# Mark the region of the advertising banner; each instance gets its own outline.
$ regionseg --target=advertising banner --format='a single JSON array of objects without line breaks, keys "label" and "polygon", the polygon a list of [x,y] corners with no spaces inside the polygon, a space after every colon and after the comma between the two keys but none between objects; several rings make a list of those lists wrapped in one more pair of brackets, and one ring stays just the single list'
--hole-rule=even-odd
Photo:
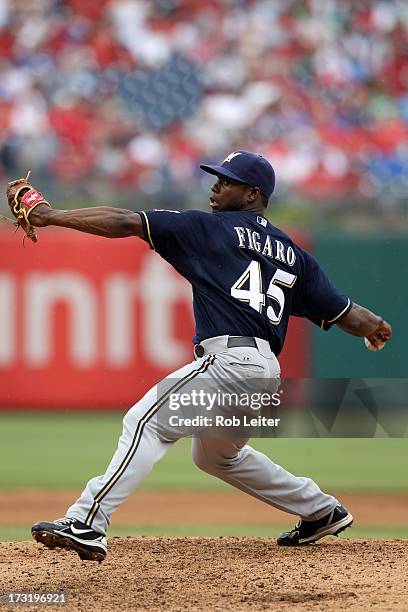
[{"label": "advertising banner", "polygon": [[[41,232],[39,244],[35,245],[27,241],[23,247],[18,237],[6,230],[1,231],[0,274],[0,408],[8,409],[17,407],[31,409],[123,409],[133,404],[154,384],[164,376],[192,360],[192,340],[194,329],[191,302],[191,289],[188,283],[142,241],[135,238],[109,240],[75,232],[56,229]],[[293,318],[281,364],[285,376],[307,376],[309,341],[305,321]]]}]

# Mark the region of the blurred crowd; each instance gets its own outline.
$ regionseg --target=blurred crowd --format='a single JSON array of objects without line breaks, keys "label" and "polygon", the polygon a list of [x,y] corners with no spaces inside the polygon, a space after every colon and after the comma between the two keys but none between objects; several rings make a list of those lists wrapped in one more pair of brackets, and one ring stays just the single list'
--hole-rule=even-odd
[{"label": "blurred crowd", "polygon": [[188,206],[209,187],[197,165],[203,161],[218,161],[235,149],[250,149],[264,154],[276,167],[278,179],[277,196],[294,200],[307,198],[323,205],[340,198],[379,199],[386,206],[396,205],[408,197],[408,3],[404,0],[369,2],[336,0],[99,0],[0,0],[0,173],[3,179],[14,177],[31,168],[36,180],[56,182],[67,192],[95,199],[143,194],[157,198],[166,205]]}]

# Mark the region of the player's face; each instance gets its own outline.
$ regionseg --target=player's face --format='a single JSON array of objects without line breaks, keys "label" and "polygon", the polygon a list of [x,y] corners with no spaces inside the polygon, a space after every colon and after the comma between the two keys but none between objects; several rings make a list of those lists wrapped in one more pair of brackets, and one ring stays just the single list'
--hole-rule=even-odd
[{"label": "player's face", "polygon": [[210,198],[210,205],[212,212],[233,211],[237,211],[245,209],[247,205],[246,195],[248,191],[248,186],[244,184],[224,176],[218,175],[217,180],[211,188],[212,194]]}]

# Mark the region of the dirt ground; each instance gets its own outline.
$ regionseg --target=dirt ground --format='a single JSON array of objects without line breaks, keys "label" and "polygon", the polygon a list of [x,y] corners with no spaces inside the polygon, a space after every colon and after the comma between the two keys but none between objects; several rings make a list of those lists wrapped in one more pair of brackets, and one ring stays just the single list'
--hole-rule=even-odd
[{"label": "dirt ground", "polygon": [[67,605],[55,606],[1,606],[1,609],[97,611],[159,610],[174,611],[223,610],[324,611],[406,611],[408,607],[408,574],[407,569],[408,541],[359,541],[327,539],[311,546],[293,549],[277,547],[274,541],[266,538],[219,537],[213,538],[128,537],[111,539],[108,558],[102,563],[81,561],[75,552],[50,550],[33,542],[0,542],[0,594],[11,591],[38,593],[65,592],[68,600]]},{"label": "dirt ground", "polygon": [[[378,541],[327,539],[310,546],[295,549],[279,548],[273,538],[220,537],[216,538],[168,537],[114,537],[109,539],[109,555],[103,563],[82,562],[74,552],[51,550],[33,542],[0,542],[0,609],[96,611],[160,610],[173,611],[225,610],[322,611],[406,611],[408,607],[408,540]],[[138,491],[114,516],[113,525],[208,524],[284,524],[293,525],[291,517],[239,492],[178,492]],[[20,491],[4,493],[8,505],[0,507],[0,524],[20,525],[63,516],[66,508],[80,491]],[[355,493],[341,495],[341,499],[361,524],[407,524],[408,494],[381,495]],[[38,593],[66,592],[68,604],[57,606],[8,606],[4,595],[11,591]]]},{"label": "dirt ground", "polygon": [[[238,491],[142,491],[135,492],[113,516],[112,525],[162,525],[177,524],[182,525],[205,524],[213,525],[222,524],[250,524],[267,525],[293,523],[292,517]],[[2,498],[8,502],[0,506],[0,525],[28,525],[39,520],[51,520],[65,515],[66,510],[80,494],[80,490],[28,490],[2,491]],[[408,521],[408,493],[342,493],[337,496],[352,513],[356,523],[363,525],[382,524],[406,525]]]}]

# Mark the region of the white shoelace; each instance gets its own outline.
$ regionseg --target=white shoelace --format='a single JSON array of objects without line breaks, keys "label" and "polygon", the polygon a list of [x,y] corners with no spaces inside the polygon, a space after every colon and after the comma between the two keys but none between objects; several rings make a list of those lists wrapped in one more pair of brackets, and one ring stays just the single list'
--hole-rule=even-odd
[{"label": "white shoelace", "polygon": [[69,525],[76,521],[76,519],[71,517],[65,517],[56,520],[53,522],[63,525]]}]

